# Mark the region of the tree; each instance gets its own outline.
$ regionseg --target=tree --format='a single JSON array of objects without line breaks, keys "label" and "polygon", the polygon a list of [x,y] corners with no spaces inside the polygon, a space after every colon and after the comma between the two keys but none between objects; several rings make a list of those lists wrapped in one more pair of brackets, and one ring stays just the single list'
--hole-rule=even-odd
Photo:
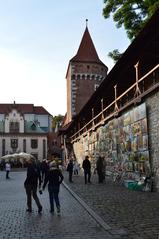
[{"label": "tree", "polygon": [[105,18],[109,18],[111,13],[113,14],[113,20],[117,23],[116,25],[118,28],[122,26],[124,26],[125,29],[127,33],[128,38],[131,40],[135,38],[139,32],[144,26],[145,24],[153,14],[159,6],[159,0],[108,0],[104,0],[105,6],[103,10],[103,14]]},{"label": "tree", "polygon": [[113,59],[115,63],[119,60],[122,55],[123,54],[119,52],[118,49],[117,49],[113,50],[113,51],[108,53],[108,56],[112,58]]},{"label": "tree", "polygon": [[[117,28],[124,26],[126,32],[129,39],[132,40],[137,36],[140,31],[159,6],[159,0],[104,0],[105,7],[103,9],[103,15],[105,18],[109,18],[111,13],[113,15],[113,19],[116,23]],[[114,50],[114,51],[109,53],[109,56],[116,62],[119,58],[120,54],[118,50]]]},{"label": "tree", "polygon": [[55,129],[58,122],[59,125],[62,121],[64,117],[65,116],[63,116],[59,114],[59,115],[53,117],[52,120],[52,128]]}]

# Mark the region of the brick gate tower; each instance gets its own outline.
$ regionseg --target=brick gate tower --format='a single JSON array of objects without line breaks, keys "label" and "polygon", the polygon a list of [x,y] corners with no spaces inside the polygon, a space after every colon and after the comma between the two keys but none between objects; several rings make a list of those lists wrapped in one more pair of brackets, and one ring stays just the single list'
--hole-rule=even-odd
[{"label": "brick gate tower", "polygon": [[75,115],[79,113],[79,112],[94,92],[104,79],[106,77],[108,69],[107,67],[99,58],[92,40],[87,26],[87,19],[86,22],[86,28],[84,33],[78,50],[76,55],[70,60],[66,76],[67,86],[67,117],[66,122],[69,123]]}]

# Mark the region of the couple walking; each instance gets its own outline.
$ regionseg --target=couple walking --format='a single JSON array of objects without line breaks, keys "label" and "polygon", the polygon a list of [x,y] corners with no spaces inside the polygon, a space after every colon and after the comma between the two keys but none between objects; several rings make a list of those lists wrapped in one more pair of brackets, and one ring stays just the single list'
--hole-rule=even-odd
[{"label": "couple walking", "polygon": [[[84,176],[85,184],[90,183],[92,182],[90,181],[91,175],[91,164],[89,160],[89,156],[85,156],[85,159],[83,160],[82,167],[84,171]],[[68,164],[67,166],[67,170],[69,174],[69,182],[72,183],[73,181],[72,182],[73,168],[73,160],[71,159]]]},{"label": "couple walking", "polygon": [[[27,210],[28,212],[32,212],[32,196],[35,201],[38,208],[38,213],[42,213],[42,206],[39,199],[37,195],[37,190],[38,186],[41,187],[41,183],[42,183],[41,179],[40,168],[34,161],[33,159],[29,159],[28,161],[27,174],[26,181],[25,179],[24,186],[26,191],[27,199]],[[44,190],[48,182],[48,188],[50,204],[50,212],[53,213],[54,211],[54,200],[56,205],[57,211],[57,213],[60,213],[60,209],[59,194],[60,184],[61,184],[63,180],[63,176],[61,170],[57,168],[57,167],[56,163],[52,162],[51,162],[49,166],[49,169],[45,178],[44,185],[43,183],[42,189]]]}]

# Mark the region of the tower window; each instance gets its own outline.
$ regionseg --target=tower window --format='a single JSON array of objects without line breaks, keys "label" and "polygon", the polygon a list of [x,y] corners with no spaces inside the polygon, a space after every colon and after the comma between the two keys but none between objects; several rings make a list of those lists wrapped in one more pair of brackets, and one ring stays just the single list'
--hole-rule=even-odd
[{"label": "tower window", "polygon": [[90,69],[90,67],[91,66],[87,65],[87,69]]},{"label": "tower window", "polygon": [[94,74],[93,76],[92,74],[92,80],[96,79],[95,78]]},{"label": "tower window", "polygon": [[91,79],[90,78],[90,75],[87,75],[87,80]]},{"label": "tower window", "polygon": [[77,80],[80,80],[80,75],[77,75]]},{"label": "tower window", "polygon": [[75,79],[75,75],[72,75],[72,79]]},{"label": "tower window", "polygon": [[95,83],[94,87],[95,92],[99,86],[100,85],[96,84]]}]

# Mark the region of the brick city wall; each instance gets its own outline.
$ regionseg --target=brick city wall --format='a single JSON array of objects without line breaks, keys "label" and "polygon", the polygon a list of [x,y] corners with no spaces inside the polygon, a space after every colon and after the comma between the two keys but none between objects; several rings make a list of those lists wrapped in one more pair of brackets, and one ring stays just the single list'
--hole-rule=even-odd
[{"label": "brick city wall", "polygon": [[158,105],[159,99],[159,92],[156,93],[146,99],[147,112],[148,122],[149,141],[149,148],[151,163],[152,169],[155,175],[155,186],[158,192],[159,190],[159,103]]},{"label": "brick city wall", "polygon": [[[150,164],[155,177],[154,178],[154,186],[157,191],[159,191],[159,104],[158,106],[159,98],[159,92],[158,92],[151,95],[147,98],[145,99],[147,115],[148,129],[148,138],[149,146],[150,160]],[[85,147],[83,141],[84,140],[83,136],[81,136],[79,141],[76,141],[73,146],[75,154],[80,164],[83,160],[86,153]]]}]

